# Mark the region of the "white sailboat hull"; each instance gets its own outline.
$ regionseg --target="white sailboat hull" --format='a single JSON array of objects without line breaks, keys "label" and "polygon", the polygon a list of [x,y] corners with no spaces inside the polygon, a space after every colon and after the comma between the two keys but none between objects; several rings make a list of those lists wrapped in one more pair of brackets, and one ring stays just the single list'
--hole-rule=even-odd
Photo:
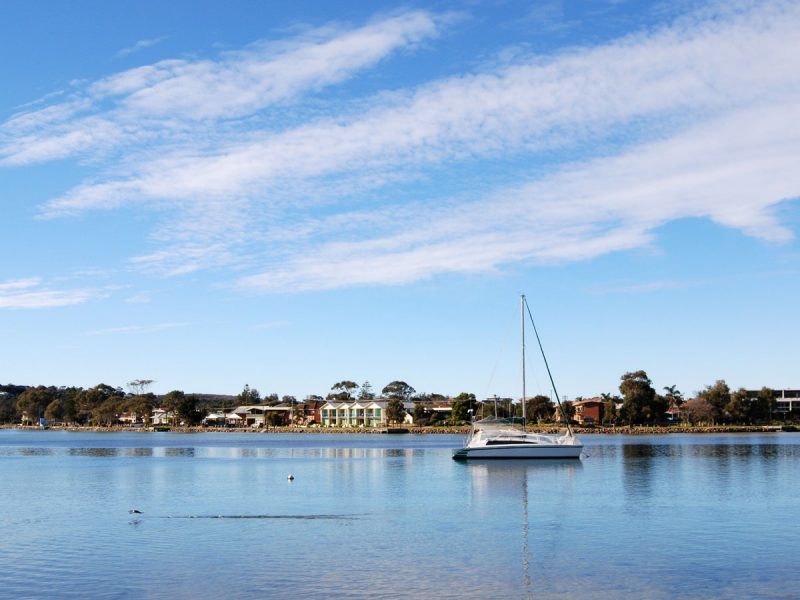
[{"label": "white sailboat hull", "polygon": [[480,459],[550,459],[579,458],[583,449],[583,444],[571,445],[534,445],[530,446],[511,444],[513,445],[499,445],[476,447],[465,447],[454,452],[453,458],[457,460]]},{"label": "white sailboat hull", "polygon": [[476,430],[465,447],[454,451],[453,458],[457,460],[476,459],[548,459],[579,458],[583,449],[583,444],[576,438],[570,435],[550,435],[510,430],[497,430],[489,428]]}]

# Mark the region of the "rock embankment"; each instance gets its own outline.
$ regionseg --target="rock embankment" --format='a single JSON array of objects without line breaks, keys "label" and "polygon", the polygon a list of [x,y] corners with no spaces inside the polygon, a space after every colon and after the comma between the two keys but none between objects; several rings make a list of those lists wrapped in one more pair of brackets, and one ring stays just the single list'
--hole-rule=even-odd
[{"label": "rock embankment", "polygon": [[[710,426],[671,425],[663,426],[572,427],[576,435],[641,435],[686,434],[754,433],[773,432],[782,430],[780,426]],[[184,433],[217,432],[241,433],[354,434],[384,434],[387,430],[380,428],[306,427],[231,428],[221,427],[165,427],[158,429]],[[139,432],[146,433],[153,432],[155,428],[121,426],[117,425],[108,427],[94,426],[63,426],[55,425],[47,428],[54,430],[109,432]],[[409,434],[468,434],[471,430],[470,426],[443,427],[420,427],[410,426],[406,428]],[[563,432],[566,428],[549,425],[532,425],[527,429],[532,432],[552,434]],[[39,426],[0,425],[0,429],[14,429],[41,430]]]}]

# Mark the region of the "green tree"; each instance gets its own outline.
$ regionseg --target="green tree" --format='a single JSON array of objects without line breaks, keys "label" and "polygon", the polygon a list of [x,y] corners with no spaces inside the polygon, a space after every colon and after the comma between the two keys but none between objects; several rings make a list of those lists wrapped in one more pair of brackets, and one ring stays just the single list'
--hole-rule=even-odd
[{"label": "green tree", "polygon": [[730,390],[727,384],[724,380],[718,380],[712,385],[708,386],[698,394],[698,397],[706,400],[714,408],[714,420],[724,415],[724,411],[731,398]]},{"label": "green tree", "polygon": [[623,405],[624,415],[629,425],[641,423],[652,418],[653,406],[656,402],[656,394],[651,381],[644,370],[625,373],[621,378],[619,389],[623,397]]},{"label": "green tree", "polygon": [[58,398],[57,391],[55,388],[42,386],[41,385],[34,388],[28,388],[17,397],[16,406],[17,411],[25,420],[28,424],[38,423],[38,419],[43,416],[49,404]]},{"label": "green tree", "polygon": [[152,418],[152,412],[157,403],[157,399],[153,393],[147,393],[131,396],[125,399],[123,406],[124,410],[132,413],[138,417],[140,417],[145,425],[150,425]]},{"label": "green tree", "polygon": [[240,405],[254,405],[261,404],[261,396],[258,390],[254,388],[250,388],[249,384],[245,384],[243,389],[237,397],[237,400]]},{"label": "green tree", "polygon": [[199,400],[196,394],[184,395],[184,396],[177,406],[176,409],[178,417],[189,426],[196,426],[200,424],[204,416],[204,411],[200,410],[198,406]]},{"label": "green tree", "polygon": [[365,382],[361,384],[359,394],[359,400],[368,402],[374,400],[375,396],[373,389],[369,381],[365,381]]},{"label": "green tree", "polygon": [[549,397],[540,394],[527,399],[526,404],[526,419],[532,422],[551,421],[553,416],[555,406]]},{"label": "green tree", "polygon": [[265,416],[266,424],[270,426],[275,427],[284,425],[284,415],[276,411],[269,411]]},{"label": "green tree", "polygon": [[744,388],[740,388],[731,394],[730,399],[724,409],[724,415],[729,422],[740,424],[745,422],[748,418],[749,412],[748,408],[749,402],[747,392]]},{"label": "green tree", "polygon": [[471,417],[470,411],[474,411],[476,400],[475,395],[471,393],[462,392],[451,401],[451,420],[453,424],[459,424],[465,422],[469,422]]},{"label": "green tree", "polygon": [[409,401],[411,397],[415,392],[416,390],[405,382],[403,381],[392,381],[383,388],[382,393],[385,397],[399,399],[405,402]]},{"label": "green tree", "polygon": [[20,386],[11,384],[0,385],[0,423],[16,423],[20,421],[20,416],[16,409],[16,403],[19,395],[27,389],[27,386]]},{"label": "green tree", "polygon": [[425,403],[421,401],[414,402],[414,406],[412,414],[414,420],[414,424],[419,425],[426,425],[429,420],[427,408]]},{"label": "green tree", "polygon": [[684,401],[683,394],[678,390],[676,385],[662,387],[665,392],[664,397],[668,403],[668,407],[673,407],[671,406],[680,407]]},{"label": "green tree", "polygon": [[344,380],[334,384],[331,388],[331,393],[329,393],[327,398],[329,401],[340,402],[349,402],[353,400],[355,393],[359,386],[355,382],[348,380]]},{"label": "green tree", "polygon": [[108,385],[101,383],[94,387],[79,392],[76,398],[77,408],[77,414],[76,421],[80,423],[86,423],[91,420],[97,422],[95,411],[102,405],[107,404],[103,413],[103,420],[107,420],[107,414],[110,406],[115,404],[114,415],[122,410],[121,403],[125,393],[119,388],[114,388]]},{"label": "green tree", "polygon": [[767,387],[763,387],[757,394],[755,398],[751,399],[748,407],[750,420],[753,422],[766,422],[771,420],[776,408],[775,394],[773,390]]},{"label": "green tree", "polygon": [[171,419],[174,426],[178,417],[178,406],[184,401],[186,396],[184,392],[180,390],[173,390],[164,395],[162,399],[162,408],[173,414]]},{"label": "green tree", "polygon": [[78,421],[79,399],[83,390],[80,388],[71,387],[64,391],[63,398],[63,413],[62,418],[67,423],[74,423]]},{"label": "green tree", "polygon": [[48,404],[47,408],[45,409],[44,416],[48,424],[53,423],[62,422],[64,413],[64,403],[62,398],[56,398]]},{"label": "green tree", "polygon": [[167,410],[173,413],[173,422],[176,420],[184,423],[189,426],[195,426],[201,423],[203,416],[203,412],[198,407],[199,400],[196,395],[186,395],[182,390],[173,390],[165,395],[163,399],[163,407]]},{"label": "green tree", "polygon": [[137,379],[127,383],[130,393],[135,396],[144,395],[155,380],[147,379]]},{"label": "green tree", "polygon": [[393,397],[387,402],[386,411],[386,418],[389,423],[403,423],[406,413],[403,402],[400,398]]},{"label": "green tree", "polygon": [[621,402],[622,399],[609,393],[602,393],[601,398],[603,402],[603,417],[602,421],[604,425],[616,425],[618,415],[617,404]]},{"label": "green tree", "polygon": [[108,398],[97,406],[93,407],[91,415],[91,419],[94,424],[101,426],[110,426],[117,422],[118,416],[122,409],[121,400],[118,396],[113,396]]}]

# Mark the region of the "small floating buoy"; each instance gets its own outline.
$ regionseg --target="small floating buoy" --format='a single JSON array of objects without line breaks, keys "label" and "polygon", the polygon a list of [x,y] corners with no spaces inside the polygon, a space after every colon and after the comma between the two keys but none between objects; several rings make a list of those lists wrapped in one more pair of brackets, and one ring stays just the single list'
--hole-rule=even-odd
[{"label": "small floating buoy", "polygon": [[291,474],[290,473],[287,477],[288,480],[290,481],[294,480],[294,476]]}]

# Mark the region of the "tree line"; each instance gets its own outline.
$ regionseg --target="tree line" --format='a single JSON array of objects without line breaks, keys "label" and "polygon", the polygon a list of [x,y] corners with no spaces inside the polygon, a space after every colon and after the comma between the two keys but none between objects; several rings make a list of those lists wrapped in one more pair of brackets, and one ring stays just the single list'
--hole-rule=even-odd
[{"label": "tree line", "polygon": [[[775,391],[763,386],[754,396],[742,387],[732,391],[724,380],[719,380],[696,393],[695,397],[688,399],[674,385],[662,387],[664,393],[657,392],[646,372],[639,370],[622,375],[619,387],[620,395],[602,394],[603,406],[603,423],[608,425],[625,424],[656,424],[664,421],[669,410],[674,419],[694,424],[717,424],[748,425],[772,421],[777,416]],[[789,414],[792,420],[800,420],[800,414]]]},{"label": "tree line", "polygon": [[[350,379],[333,383],[326,396],[308,395],[300,402],[293,396],[273,393],[262,396],[258,390],[246,384],[238,395],[187,394],[178,389],[159,396],[148,391],[153,380],[137,379],[126,384],[127,390],[102,383],[90,388],[73,387],[0,385],[0,423],[20,423],[24,416],[31,425],[43,416],[49,423],[106,426],[114,425],[123,413],[138,414],[147,423],[154,408],[160,408],[172,413],[176,422],[197,426],[210,410],[241,405],[284,405],[297,406],[311,402],[333,402],[372,401],[377,395],[369,381],[358,384]],[[626,373],[620,377],[619,394],[604,393],[600,395],[603,406],[601,422],[605,425],[634,425],[663,423],[669,413],[688,423],[751,424],[768,422],[777,416],[775,393],[765,386],[754,397],[742,388],[732,391],[724,380],[718,380],[687,400],[675,385],[663,387],[663,393],[657,392],[646,372],[640,370]],[[521,417],[522,405],[511,398],[496,397],[478,401],[473,393],[463,392],[454,397],[436,393],[419,393],[405,381],[394,380],[381,389],[381,397],[387,399],[386,416],[390,422],[402,422],[406,413],[405,405],[412,401],[414,422],[420,425],[452,425],[489,417]],[[529,421],[546,423],[558,420],[555,403],[547,396],[537,395],[526,399],[526,416]],[[562,407],[567,419],[574,416],[573,403],[565,401]],[[449,404],[450,415],[432,408]],[[800,414],[792,414],[792,420],[800,420]]]}]

